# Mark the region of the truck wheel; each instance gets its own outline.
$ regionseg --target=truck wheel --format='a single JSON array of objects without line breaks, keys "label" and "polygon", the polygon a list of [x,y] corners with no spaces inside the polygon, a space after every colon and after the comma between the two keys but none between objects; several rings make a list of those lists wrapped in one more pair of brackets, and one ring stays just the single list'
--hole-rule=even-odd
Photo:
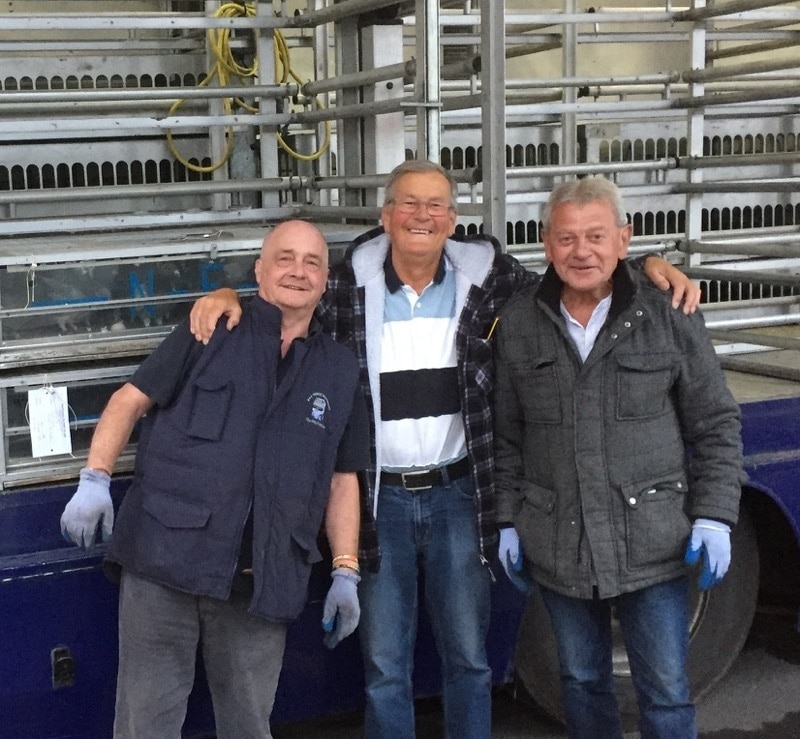
[{"label": "truck wheel", "polygon": [[[703,696],[729,669],[745,643],[755,611],[758,592],[759,560],[755,530],[746,510],[742,509],[738,525],[734,529],[732,537],[733,556],[730,569],[721,583],[705,593],[692,586],[690,607],[690,643],[688,670],[692,699],[696,700]],[[540,596],[536,590],[528,603],[522,618],[515,654],[516,677],[530,697],[546,714],[563,723],[564,715],[561,699],[557,652],[548,614]],[[635,729],[637,720],[636,698],[621,634],[615,632],[613,661],[617,695],[626,730]],[[696,582],[697,572],[693,571],[690,582]]]}]

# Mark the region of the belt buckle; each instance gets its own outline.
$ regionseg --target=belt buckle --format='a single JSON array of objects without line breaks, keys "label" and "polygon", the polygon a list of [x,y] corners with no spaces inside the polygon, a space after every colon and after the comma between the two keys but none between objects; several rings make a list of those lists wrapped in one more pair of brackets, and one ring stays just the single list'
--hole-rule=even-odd
[{"label": "belt buckle", "polygon": [[423,491],[432,489],[433,485],[414,486],[406,482],[406,477],[420,477],[418,476],[429,474],[426,470],[422,472],[414,472],[410,473],[402,472],[400,474],[403,486],[407,491]]}]

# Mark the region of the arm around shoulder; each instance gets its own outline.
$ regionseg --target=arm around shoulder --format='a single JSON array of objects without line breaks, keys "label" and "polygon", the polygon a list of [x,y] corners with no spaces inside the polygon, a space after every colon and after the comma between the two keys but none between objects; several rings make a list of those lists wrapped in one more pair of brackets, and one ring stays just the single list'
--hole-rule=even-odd
[{"label": "arm around shoulder", "polygon": [[683,301],[683,312],[687,314],[694,313],[699,305],[701,297],[701,290],[696,284],[677,268],[662,258],[650,254],[644,260],[643,269],[645,274],[655,286],[662,290],[672,290],[672,308],[678,308]]},{"label": "arm around shoulder", "polygon": [[198,299],[193,306],[190,315],[190,330],[197,340],[207,344],[211,337],[219,319],[223,316],[227,316],[226,328],[230,331],[239,323],[242,313],[242,309],[238,293],[231,288],[220,288]]}]

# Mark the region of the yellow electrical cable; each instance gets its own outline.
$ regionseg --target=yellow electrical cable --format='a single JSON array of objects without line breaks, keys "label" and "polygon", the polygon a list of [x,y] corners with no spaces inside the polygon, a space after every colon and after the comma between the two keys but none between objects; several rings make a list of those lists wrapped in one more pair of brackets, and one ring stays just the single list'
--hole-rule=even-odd
[{"label": "yellow electrical cable", "polygon": [[[236,61],[230,43],[230,29],[209,29],[208,34],[209,47],[215,59],[215,63],[205,78],[199,83],[200,88],[207,86],[216,78],[223,87],[229,84],[232,75],[242,81],[249,77],[257,76],[257,60],[249,67],[243,66]],[[189,170],[201,173],[211,173],[226,164],[230,157],[233,145],[232,127],[228,126],[225,133],[226,145],[223,157],[216,163],[204,166],[192,163],[180,153],[174,141],[171,129],[166,129],[166,137],[169,150],[178,161]],[[289,48],[283,35],[276,29],[273,34],[275,55],[276,82],[285,85],[290,76],[301,86],[303,82],[292,69]],[[314,161],[324,154],[330,145],[331,131],[330,121],[325,121],[325,136],[322,144],[316,152],[308,155],[301,154],[287,144],[280,133],[276,134],[278,145],[293,157],[303,161]],[[213,13],[214,17],[255,17],[255,6],[236,3],[225,3]],[[233,114],[233,100],[242,108],[250,112],[257,112],[256,108],[247,104],[239,98],[223,98],[223,112],[227,115]],[[167,115],[172,116],[186,100],[180,99],[173,102]],[[315,95],[314,101],[318,109],[322,107]],[[279,65],[282,71],[279,80],[277,72]]]},{"label": "yellow electrical cable", "polygon": [[[279,83],[285,85],[290,75],[301,87],[303,82],[292,69],[291,65],[289,48],[282,33],[276,29],[274,33],[274,44],[276,59],[276,79],[279,62],[283,71]],[[329,147],[331,136],[331,126],[329,121],[325,121],[325,136],[322,144],[317,151],[309,155],[304,155],[291,148],[285,141],[279,132],[277,136],[277,141],[280,147],[294,158],[303,161],[314,161],[323,155]],[[323,108],[315,95],[314,101],[318,110]]]}]

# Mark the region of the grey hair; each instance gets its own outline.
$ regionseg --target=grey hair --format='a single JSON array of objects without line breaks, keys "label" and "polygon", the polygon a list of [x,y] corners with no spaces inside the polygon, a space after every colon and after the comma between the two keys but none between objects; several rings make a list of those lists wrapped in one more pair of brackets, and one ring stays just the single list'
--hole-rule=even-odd
[{"label": "grey hair", "polygon": [[394,201],[395,190],[397,181],[404,175],[411,173],[417,173],[421,174],[432,173],[440,174],[448,181],[450,188],[450,207],[456,212],[458,190],[456,181],[448,171],[438,164],[428,160],[407,160],[396,166],[388,176],[385,187],[384,206]]},{"label": "grey hair", "polygon": [[601,200],[609,203],[614,211],[616,219],[616,225],[620,227],[627,225],[628,220],[619,189],[613,182],[599,176],[567,181],[559,184],[552,191],[542,211],[543,231],[548,231],[553,210],[559,205],[566,203],[576,203],[580,205],[585,205],[591,202]]}]

